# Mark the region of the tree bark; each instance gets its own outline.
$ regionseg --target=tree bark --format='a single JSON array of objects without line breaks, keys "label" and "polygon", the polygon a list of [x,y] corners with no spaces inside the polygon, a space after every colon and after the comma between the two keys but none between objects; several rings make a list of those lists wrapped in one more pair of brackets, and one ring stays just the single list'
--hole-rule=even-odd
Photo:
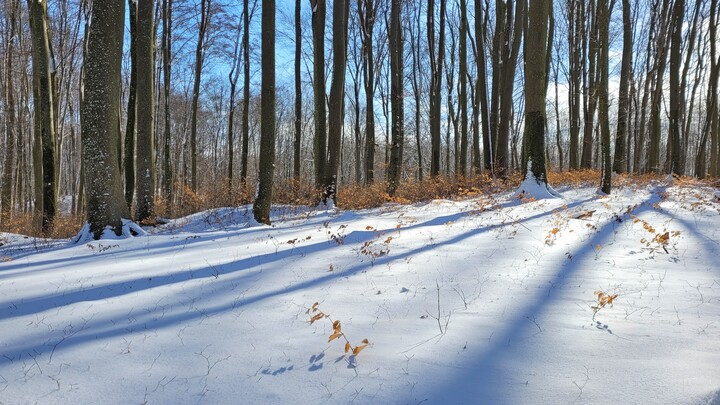
[{"label": "tree bark", "polygon": [[173,0],[163,0],[163,20],[162,43],[163,67],[163,82],[164,112],[164,132],[163,175],[163,188],[164,196],[169,205],[172,205],[173,170],[171,162],[171,119],[169,102],[170,100],[171,69],[172,65],[171,55],[172,41],[172,6]]},{"label": "tree bark", "polygon": [[293,162],[293,176],[295,180],[299,180],[301,173],[301,146],[302,124],[302,94],[301,71],[302,41],[301,10],[301,0],[295,0],[295,59],[294,63],[295,83],[295,109],[294,114],[295,130]]},{"label": "tree bark", "polygon": [[526,101],[525,124],[525,144],[522,168],[525,172],[525,178],[531,174],[537,183],[542,186],[547,187],[545,140],[546,116],[546,78],[547,74],[546,51],[548,32],[549,0],[530,0],[528,14],[528,29],[524,44],[525,72],[525,97]]},{"label": "tree bark", "polygon": [[261,135],[258,194],[253,207],[255,221],[270,225],[270,211],[272,200],[272,190],[274,178],[275,154],[276,120],[275,54],[275,0],[262,0],[262,52],[261,61],[262,75],[261,92],[262,96],[261,101]]},{"label": "tree bark", "polygon": [[681,143],[681,111],[684,101],[682,95],[682,89],[680,89],[680,71],[682,39],[682,27],[684,19],[685,4],[685,0],[675,0],[673,15],[671,38],[670,60],[670,92],[669,96],[670,118],[670,130],[668,142],[671,146],[671,173],[679,175],[684,174],[684,169],[681,165],[681,156],[682,152]]},{"label": "tree bark", "polygon": [[87,189],[87,202],[89,229],[95,239],[99,239],[107,226],[119,236],[121,232],[121,218],[127,218],[129,213],[123,197],[119,163],[119,118],[120,84],[124,26],[124,0],[104,0],[94,4],[92,11],[92,23],[88,40],[87,58],[85,64],[85,89],[82,110],[83,123],[82,127],[83,161],[87,164],[84,170]]},{"label": "tree bark", "polygon": [[404,143],[404,108],[403,83],[404,79],[403,70],[403,40],[401,20],[401,14],[402,0],[392,0],[391,11],[389,37],[389,43],[391,70],[392,128],[392,142],[390,160],[390,164],[388,174],[388,194],[394,196],[400,181],[402,166]]},{"label": "tree bark", "polygon": [[128,0],[130,37],[130,47],[129,51],[130,61],[130,79],[128,91],[128,95],[126,125],[124,144],[123,165],[121,170],[124,174],[125,182],[125,200],[129,210],[131,209],[135,190],[135,144],[136,134],[135,130],[137,107],[137,25],[137,1],[133,0]]},{"label": "tree bark", "polygon": [[325,171],[323,203],[330,199],[336,202],[337,181],[344,116],[344,92],[347,57],[347,46],[348,16],[349,0],[341,0],[334,3],[333,8],[333,72],[328,107],[328,143],[327,160]]},{"label": "tree bark", "polygon": [[363,58],[363,80],[366,98],[365,137],[365,180],[366,184],[372,184],[374,181],[374,167],[376,142],[375,137],[374,95],[375,87],[375,71],[373,43],[373,34],[377,10],[378,6],[376,0],[358,0],[358,10],[360,22]]},{"label": "tree bark", "polygon": [[154,95],[155,83],[155,66],[154,55],[155,41],[154,18],[154,0],[139,0],[138,7],[137,50],[137,82],[138,86],[137,101],[137,162],[136,213],[135,218],[137,222],[141,223],[152,220],[154,215],[155,167],[155,138],[154,127],[155,99]]},{"label": "tree bark", "polygon": [[314,109],[315,131],[313,145],[315,177],[316,186],[321,187],[324,181],[325,167],[327,156],[326,96],[325,71],[325,54],[324,50],[325,40],[325,32],[326,4],[325,0],[310,0],[312,11],[313,51],[314,58],[313,69]]},{"label": "tree bark", "polygon": [[442,68],[444,63],[445,43],[445,17],[446,1],[440,1],[440,9],[439,34],[437,41],[437,54],[435,51],[435,26],[434,22],[435,0],[428,0],[427,23],[427,29],[429,52],[431,63],[430,106],[431,159],[430,173],[431,177],[439,176],[440,166],[441,142],[441,104],[442,82]]},{"label": "tree bark", "polygon": [[[40,150],[36,151],[41,157],[40,179],[36,179],[36,192],[40,191],[35,200],[37,217],[40,218],[41,228],[44,233],[49,232],[52,228],[57,209],[57,149],[55,95],[52,77],[55,68],[53,60],[49,35],[47,2],[39,0],[28,0],[33,56],[33,96],[35,112],[34,117],[34,135],[36,139],[35,145],[40,146]],[[37,189],[38,181],[42,182],[38,191]]]},{"label": "tree bark", "polygon": [[205,52],[205,42],[211,4],[211,0],[200,0],[201,5],[200,14],[200,22],[198,28],[198,36],[195,53],[194,78],[192,97],[191,115],[190,152],[191,164],[191,175],[190,184],[192,192],[197,192],[197,128],[200,88]]},{"label": "tree bark", "polygon": [[19,0],[10,0],[8,4],[9,12],[7,16],[7,39],[5,51],[5,81],[4,85],[5,103],[6,108],[5,115],[5,137],[6,153],[3,167],[2,184],[2,188],[0,191],[0,225],[6,226],[11,218],[13,213],[12,194],[13,196],[13,181],[15,168],[17,135],[16,127],[17,123],[16,119],[15,90],[13,77],[16,40],[17,23],[19,18]]}]

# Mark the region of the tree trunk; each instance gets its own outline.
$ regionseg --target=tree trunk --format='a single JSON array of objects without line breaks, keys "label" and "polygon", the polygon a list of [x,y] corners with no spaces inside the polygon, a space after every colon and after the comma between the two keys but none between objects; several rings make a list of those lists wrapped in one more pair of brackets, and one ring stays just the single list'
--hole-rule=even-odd
[{"label": "tree trunk", "polygon": [[684,169],[681,165],[681,156],[682,152],[681,143],[681,111],[684,101],[682,95],[682,89],[680,89],[680,71],[682,39],[682,27],[684,19],[685,4],[685,0],[675,0],[671,35],[670,64],[670,92],[669,97],[670,117],[670,129],[668,142],[671,146],[671,173],[680,175],[684,174]]},{"label": "tree trunk", "polygon": [[435,51],[435,28],[434,24],[435,0],[428,0],[427,23],[427,28],[429,51],[431,63],[430,106],[431,159],[430,176],[435,177],[439,175],[440,167],[441,141],[441,104],[442,82],[442,69],[444,61],[445,45],[445,19],[446,1],[440,1],[440,12],[439,35],[437,41],[437,54]]},{"label": "tree trunk", "polygon": [[135,190],[135,144],[136,134],[135,130],[137,107],[137,101],[136,97],[137,91],[137,13],[138,5],[136,0],[128,0],[130,37],[130,79],[128,93],[127,113],[125,137],[124,142],[124,163],[121,170],[124,174],[125,182],[125,200],[129,210],[131,209]]},{"label": "tree trunk", "polygon": [[[250,92],[250,58],[249,33],[250,15],[248,0],[243,0],[243,14],[244,18],[243,25],[244,29],[243,36],[243,60],[244,68],[243,77],[244,81],[243,88],[242,135],[241,156],[241,172],[240,176],[241,184],[245,185],[247,181],[249,144],[249,114]],[[253,3],[253,11],[255,8],[255,3]]]},{"label": "tree trunk", "polygon": [[391,70],[392,128],[392,141],[390,161],[388,176],[388,194],[394,196],[400,181],[402,166],[404,143],[404,110],[403,81],[404,77],[403,72],[403,38],[401,20],[401,14],[402,0],[392,0],[389,35],[389,43]]},{"label": "tree trunk", "polygon": [[194,80],[192,97],[191,114],[190,150],[191,160],[191,175],[190,184],[192,192],[197,192],[197,126],[200,90],[201,79],[204,61],[205,47],[205,39],[208,24],[211,0],[200,0],[201,5],[200,14],[200,23],[198,29],[198,36],[195,53]]},{"label": "tree trunk", "polygon": [[[482,130],[483,156],[484,164],[485,169],[492,171],[492,158],[491,135],[487,94],[487,66],[485,50],[485,42],[488,20],[488,14],[487,10],[483,11],[481,0],[475,0],[476,19],[475,24],[477,55],[477,69],[478,75],[476,89],[480,110]],[[479,165],[475,168],[479,173],[480,167]]]},{"label": "tree trunk", "polygon": [[460,14],[459,51],[459,94],[458,105],[460,117],[460,142],[459,173],[455,173],[464,178],[467,174],[468,161],[467,163],[468,146],[469,138],[468,140],[467,89],[467,35],[468,31],[467,10],[466,0],[460,0]]},{"label": "tree trunk", "polygon": [[328,148],[324,187],[323,203],[329,198],[336,202],[337,183],[344,116],[344,91],[347,55],[347,40],[349,0],[341,0],[333,3],[333,70],[328,109]]},{"label": "tree trunk", "polygon": [[613,171],[620,173],[624,172],[626,167],[626,146],[628,142],[629,97],[632,69],[632,54],[633,50],[632,37],[633,35],[631,17],[630,0],[622,0],[623,18],[623,46],[618,105],[618,113],[613,166]]},{"label": "tree trunk", "polygon": [[137,154],[136,221],[140,223],[153,219],[154,213],[155,167],[155,143],[154,124],[155,100],[154,95],[155,83],[154,70],[155,66],[154,55],[155,42],[154,25],[154,0],[139,0],[138,9],[137,49],[137,82],[138,86],[137,101]]},{"label": "tree trunk", "polygon": [[262,0],[262,50],[261,63],[262,75],[261,92],[262,96],[261,101],[261,141],[260,150],[258,194],[253,207],[255,221],[270,225],[270,211],[272,200],[272,190],[274,178],[275,154],[276,122],[275,53],[275,31],[276,27],[275,18],[275,0]]},{"label": "tree trunk", "polygon": [[547,188],[546,159],[545,143],[546,111],[546,51],[548,32],[549,0],[530,0],[528,15],[528,29],[524,44],[525,72],[525,96],[526,102],[525,125],[525,144],[522,168],[525,172],[525,178],[531,174],[538,184]]},{"label": "tree trunk", "polygon": [[[510,137],[510,130],[513,113],[513,95],[518,56],[522,37],[525,18],[525,6],[526,0],[517,0],[515,4],[515,10],[509,5],[500,8],[505,12],[499,17],[504,20],[502,26],[504,32],[500,41],[501,49],[499,62],[493,68],[493,82],[498,79],[497,99],[495,101],[497,107],[492,109],[497,113],[497,126],[494,145],[497,164],[495,168],[496,173],[502,177],[508,177],[510,166],[510,153],[509,149]],[[545,64],[545,53],[539,63]],[[542,82],[543,87],[546,82]]]},{"label": "tree trunk", "polygon": [[127,218],[129,213],[123,197],[119,163],[119,116],[120,86],[124,25],[124,0],[105,0],[94,4],[92,11],[92,23],[88,40],[87,58],[85,62],[85,92],[82,107],[83,126],[82,124],[83,162],[87,164],[84,170],[87,188],[89,229],[95,239],[99,239],[107,226],[119,236],[121,232],[121,218]]},{"label": "tree trunk", "polygon": [[598,99],[599,103],[598,108],[598,117],[600,129],[601,141],[602,172],[601,185],[601,191],[606,194],[610,195],[612,186],[611,182],[612,167],[610,141],[609,104],[608,84],[609,78],[609,25],[611,12],[613,5],[608,5],[608,0],[598,0],[597,8],[599,37],[598,58]]},{"label": "tree trunk", "polygon": [[366,184],[372,184],[374,181],[374,166],[376,142],[375,137],[374,98],[375,84],[375,70],[373,50],[373,33],[377,9],[377,4],[375,0],[358,0],[358,10],[360,22],[363,58],[363,79],[366,98],[365,147],[365,180]]},{"label": "tree trunk", "polygon": [[236,88],[240,73],[241,53],[241,26],[238,22],[235,38],[233,54],[232,67],[228,75],[228,78],[230,86],[227,136],[228,162],[227,171],[228,189],[231,193],[233,190],[234,162],[234,152],[235,148],[234,135],[234,118],[236,106],[235,102],[236,98]]},{"label": "tree trunk", "polygon": [[294,63],[295,83],[295,110],[294,112],[295,130],[293,162],[293,178],[299,181],[301,173],[301,146],[302,124],[302,92],[301,73],[302,37],[301,14],[301,0],[295,0],[295,59]]},{"label": "tree trunk", "polygon": [[0,225],[7,226],[8,222],[11,218],[13,213],[12,194],[13,196],[13,184],[16,157],[15,156],[17,139],[16,120],[15,91],[13,78],[16,38],[17,24],[19,17],[19,0],[10,0],[8,5],[9,13],[7,16],[7,39],[5,51],[5,84],[4,88],[6,112],[5,113],[5,137],[6,153],[3,167],[2,184],[2,188],[0,191]]},{"label": "tree trunk", "polygon": [[313,82],[315,115],[314,113],[315,127],[314,141],[313,143],[315,178],[316,186],[321,187],[324,181],[325,167],[327,156],[326,96],[325,71],[325,56],[324,51],[325,35],[326,4],[325,0],[311,0],[312,16],[313,46],[313,53],[314,57],[313,70],[314,81]]},{"label": "tree trunk", "polygon": [[169,205],[172,206],[173,170],[171,163],[171,123],[170,108],[169,104],[170,98],[171,68],[172,64],[171,57],[172,25],[172,4],[173,0],[163,0],[163,20],[162,43],[163,65],[163,87],[164,107],[164,147],[163,170],[164,175],[163,180],[163,186],[164,196]]},{"label": "tree trunk", "polygon": [[40,210],[41,226],[43,233],[49,232],[52,228],[57,209],[56,205],[57,201],[57,160],[56,155],[57,147],[55,105],[55,95],[52,78],[55,67],[50,46],[47,3],[40,0],[28,0],[33,54],[33,75],[34,127],[35,145],[41,148],[37,152],[41,157],[40,179],[36,179],[36,187],[40,180],[40,193],[35,195],[36,213]]}]

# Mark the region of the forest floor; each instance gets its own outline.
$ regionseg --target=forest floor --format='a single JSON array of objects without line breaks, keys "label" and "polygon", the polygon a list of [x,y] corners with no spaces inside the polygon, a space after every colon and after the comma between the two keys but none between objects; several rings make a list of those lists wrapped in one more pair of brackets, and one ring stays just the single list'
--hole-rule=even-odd
[{"label": "forest floor", "polygon": [[437,200],[410,205],[386,204],[379,208],[351,211],[275,206],[270,227],[250,221],[251,207],[216,209],[178,219],[138,237],[82,243],[0,233],[0,404],[142,404],[287,404],[344,404],[613,403],[720,404],[720,206],[713,187],[661,182],[635,183],[618,184],[611,196],[598,196],[595,187],[558,187],[562,199],[523,200],[508,192],[459,200]]}]

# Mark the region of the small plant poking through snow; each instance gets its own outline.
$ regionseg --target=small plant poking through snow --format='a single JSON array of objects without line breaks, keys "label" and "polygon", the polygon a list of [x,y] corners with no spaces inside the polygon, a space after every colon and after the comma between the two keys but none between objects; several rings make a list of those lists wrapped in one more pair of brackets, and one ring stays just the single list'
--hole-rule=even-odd
[{"label": "small plant poking through snow", "polygon": [[306,314],[310,316],[309,322],[311,325],[315,322],[322,319],[328,319],[332,324],[333,328],[333,332],[328,339],[328,343],[329,343],[336,339],[341,338],[345,340],[344,352],[346,353],[351,352],[353,356],[357,356],[363,349],[369,345],[368,339],[363,339],[359,345],[353,347],[346,335],[342,332],[340,320],[332,320],[329,315],[328,315],[319,309],[319,303],[315,302],[311,307],[307,309]]},{"label": "small plant poking through snow", "polygon": [[651,253],[654,253],[660,249],[664,249],[665,253],[669,253],[667,246],[670,245],[670,238],[671,236],[676,238],[680,236],[680,231],[668,231],[667,229],[663,229],[663,231],[659,231],[648,223],[648,222],[637,217],[634,217],[634,223],[641,223],[646,231],[652,235],[652,239],[641,238],[640,243],[649,248]]},{"label": "small plant poking through snow", "polygon": [[597,301],[596,305],[590,306],[593,311],[593,320],[595,319],[595,315],[602,309],[608,305],[612,308],[614,300],[620,295],[618,294],[609,294],[605,292],[600,290],[596,290],[593,294],[597,297]]}]

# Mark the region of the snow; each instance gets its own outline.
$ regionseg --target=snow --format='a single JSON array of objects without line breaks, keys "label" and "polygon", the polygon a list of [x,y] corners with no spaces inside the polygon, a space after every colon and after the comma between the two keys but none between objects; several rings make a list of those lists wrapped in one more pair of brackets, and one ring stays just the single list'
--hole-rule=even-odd
[{"label": "snow", "polygon": [[[79,243],[28,238],[21,235],[0,234],[0,403],[196,403],[219,404],[420,403],[424,404],[629,403],[720,404],[720,207],[711,188],[658,185],[617,187],[610,196],[598,197],[595,188],[560,189],[563,198],[518,201],[513,192],[461,201],[439,200],[407,206],[394,204],[362,211],[274,207],[271,227],[254,223],[250,206],[209,211],[176,220],[139,236]],[[315,301],[318,309],[339,322],[352,347],[367,338],[371,344],[355,357],[344,354],[344,338],[327,343],[334,326],[327,318],[308,323]],[[613,304],[600,308],[595,291],[618,295]]]}]

